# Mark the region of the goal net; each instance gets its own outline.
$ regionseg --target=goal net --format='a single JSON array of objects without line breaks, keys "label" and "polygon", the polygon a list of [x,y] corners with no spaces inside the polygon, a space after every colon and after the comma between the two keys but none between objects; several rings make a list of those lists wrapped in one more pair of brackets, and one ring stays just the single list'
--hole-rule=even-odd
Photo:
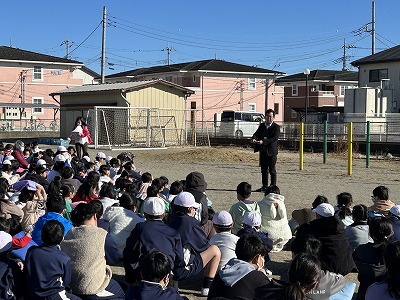
[{"label": "goal net", "polygon": [[209,129],[201,122],[197,122],[201,112],[194,110],[183,110],[163,109],[143,107],[114,107],[98,106],[88,111],[88,124],[94,142],[95,148],[121,149],[122,148],[152,148],[182,145],[205,146],[210,146]]}]

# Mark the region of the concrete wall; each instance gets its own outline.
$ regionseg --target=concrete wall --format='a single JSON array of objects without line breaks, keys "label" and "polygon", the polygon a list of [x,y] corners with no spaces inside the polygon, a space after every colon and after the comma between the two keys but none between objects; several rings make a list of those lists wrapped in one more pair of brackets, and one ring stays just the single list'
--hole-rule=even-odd
[{"label": "concrete wall", "polygon": [[377,69],[388,69],[388,78],[391,80],[387,83],[393,87],[393,100],[396,104],[388,107],[388,113],[395,113],[400,112],[400,62],[391,62],[389,63],[383,63],[363,65],[359,67],[359,87],[372,87],[376,88],[381,86],[381,82],[369,82],[369,71]]}]

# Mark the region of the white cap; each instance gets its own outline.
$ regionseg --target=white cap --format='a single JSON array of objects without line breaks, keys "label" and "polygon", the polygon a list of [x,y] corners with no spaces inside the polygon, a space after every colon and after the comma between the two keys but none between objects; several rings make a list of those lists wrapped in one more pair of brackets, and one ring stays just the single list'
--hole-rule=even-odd
[{"label": "white cap", "polygon": [[[391,207],[389,211],[394,215],[398,217],[400,217],[400,205],[396,205],[392,207]],[[4,165],[4,162],[3,163]]]},{"label": "white cap", "polygon": [[216,225],[222,226],[224,227],[228,227],[232,226],[233,222],[233,221],[232,217],[230,213],[224,210],[215,213],[213,217],[212,222]]},{"label": "white cap", "polygon": [[196,202],[194,197],[191,193],[187,192],[180,192],[174,199],[174,205],[176,205],[189,208],[190,207],[199,208],[200,206],[200,204]]},{"label": "white cap", "polygon": [[88,162],[90,162],[91,161],[89,156],[83,156],[82,159],[84,159]]},{"label": "white cap", "polygon": [[59,154],[55,156],[54,161],[57,162],[65,162],[66,160],[65,156],[61,154]]},{"label": "white cap", "polygon": [[321,204],[320,204],[314,209],[312,211],[323,217],[330,217],[334,216],[335,212],[334,208],[331,204],[327,203],[323,203]]},{"label": "white cap", "polygon": [[62,152],[67,152],[67,150],[65,146],[58,146],[57,149],[57,151]]},{"label": "white cap", "polygon": [[47,164],[45,160],[41,159],[39,159],[36,163],[37,166],[42,165],[42,166],[46,166]]},{"label": "white cap", "polygon": [[37,147],[33,149],[32,152],[32,153],[36,154],[34,153],[40,153],[38,152],[44,151],[44,150]]},{"label": "white cap", "polygon": [[145,200],[143,205],[144,211],[146,214],[154,216],[159,216],[165,213],[165,203],[161,198],[155,197],[150,197]]},{"label": "white cap", "polygon": [[106,158],[106,162],[108,162],[114,157],[110,156],[107,156]]},{"label": "white cap", "polygon": [[11,165],[11,161],[9,160],[3,160],[3,163],[1,164],[6,165]]},{"label": "white cap", "polygon": [[3,159],[5,160],[9,160],[10,161],[15,160],[15,157],[11,156],[12,155],[8,155]]},{"label": "white cap", "polygon": [[7,251],[11,248],[12,244],[12,236],[9,234],[3,231],[0,231],[0,253],[6,252]]},{"label": "white cap", "polygon": [[105,159],[106,157],[105,153],[101,152],[98,152],[96,155],[96,157]]},{"label": "white cap", "polygon": [[253,227],[262,225],[261,224],[261,217],[260,213],[259,213],[255,211],[250,211],[252,212],[246,212],[243,219],[243,223],[247,225]]}]

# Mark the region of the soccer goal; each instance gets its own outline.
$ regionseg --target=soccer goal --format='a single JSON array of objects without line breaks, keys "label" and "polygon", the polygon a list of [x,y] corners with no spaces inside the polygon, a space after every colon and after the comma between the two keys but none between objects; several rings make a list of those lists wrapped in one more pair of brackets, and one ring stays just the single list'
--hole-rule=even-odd
[{"label": "soccer goal", "polygon": [[209,146],[210,142],[207,128],[199,126],[196,121],[197,111],[193,111],[139,107],[118,107],[96,106],[88,112],[89,125],[95,148],[117,149],[132,148],[156,148],[181,145]]}]

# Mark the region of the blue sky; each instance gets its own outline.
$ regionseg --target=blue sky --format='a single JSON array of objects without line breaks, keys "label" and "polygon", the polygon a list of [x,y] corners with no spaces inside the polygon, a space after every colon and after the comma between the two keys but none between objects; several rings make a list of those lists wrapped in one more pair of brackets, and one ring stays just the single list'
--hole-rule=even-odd
[{"label": "blue sky", "polygon": [[[101,42],[101,25],[103,5],[107,7],[108,18],[107,31],[107,63],[106,74],[139,68],[167,64],[167,47],[172,48],[170,55],[170,64],[199,60],[216,58],[238,63],[272,69],[290,74],[301,72],[306,68],[313,69],[341,69],[344,38],[352,48],[347,49],[349,68],[351,61],[371,54],[371,35],[363,29],[371,20],[371,0],[338,0],[332,1],[310,0],[290,0],[218,1],[162,0],[131,1],[105,0],[101,1],[89,0],[78,0],[60,1],[40,0],[42,1],[3,1],[0,22],[0,44],[61,57],[66,53],[66,45],[61,45],[67,38],[74,43],[70,46],[71,58],[82,62],[96,72],[100,72]],[[400,8],[400,0],[376,0],[376,52],[380,51],[399,44]]]}]

